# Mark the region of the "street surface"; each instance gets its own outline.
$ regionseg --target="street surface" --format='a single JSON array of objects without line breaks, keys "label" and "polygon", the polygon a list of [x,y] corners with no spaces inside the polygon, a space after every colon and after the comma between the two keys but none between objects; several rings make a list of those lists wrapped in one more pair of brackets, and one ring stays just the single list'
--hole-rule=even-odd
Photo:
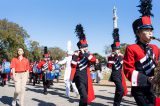
[{"label": "street surface", "polygon": [[[71,93],[71,97],[69,98],[68,99],[65,95],[65,86],[63,82],[63,80],[61,80],[60,83],[56,83],[56,81],[48,90],[48,94],[46,95],[43,94],[43,90],[42,81],[41,84],[37,84],[34,86],[31,84],[27,84],[25,98],[25,106],[78,106],[78,104],[79,98],[76,98],[76,96],[72,91]],[[94,89],[96,97],[96,99],[88,106],[112,106],[113,102],[114,92],[115,88],[113,83],[105,81],[101,81],[103,82],[99,84],[94,83]],[[14,91],[14,86],[13,81],[9,82],[8,82],[6,86],[2,87],[0,85],[0,106],[11,106],[11,103]],[[133,97],[130,96],[130,88],[129,90],[128,95],[124,97],[121,103],[122,105],[120,106],[136,106],[136,104],[133,98]]]}]

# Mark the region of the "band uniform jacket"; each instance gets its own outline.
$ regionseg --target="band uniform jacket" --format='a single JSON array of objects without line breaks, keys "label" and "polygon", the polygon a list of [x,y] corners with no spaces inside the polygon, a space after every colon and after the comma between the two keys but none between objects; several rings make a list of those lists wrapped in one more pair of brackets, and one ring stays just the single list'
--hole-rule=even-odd
[{"label": "band uniform jacket", "polygon": [[108,68],[112,69],[111,80],[112,81],[113,80],[112,75],[112,74],[116,73],[113,71],[118,71],[119,74],[121,74],[121,76],[117,74],[114,75],[118,75],[115,77],[122,77],[122,84],[124,91],[123,96],[126,96],[128,91],[127,88],[126,82],[125,79],[124,71],[122,70],[123,68],[122,69],[123,65],[123,56],[120,52],[118,55],[114,55],[113,57],[112,53],[109,57],[108,55],[108,59],[106,60],[108,60],[107,65]]},{"label": "band uniform jacket", "polygon": [[43,60],[42,61],[41,60],[37,66],[38,69],[42,69],[52,71],[52,62],[50,61],[47,62]]},{"label": "band uniform jacket", "polygon": [[86,59],[82,61],[87,61],[87,65],[86,63],[85,66],[81,66],[83,67],[81,68],[86,67],[87,71],[86,69],[87,73],[88,79],[88,98],[87,102],[88,104],[93,100],[95,99],[94,91],[93,88],[92,81],[90,73],[90,63],[93,62],[93,64],[96,60],[96,57],[89,53],[85,53],[82,55],[86,55],[84,57],[86,58],[83,58],[80,56],[73,55],[72,57],[71,66],[72,70],[71,68],[71,73],[70,80],[73,81],[74,81],[74,78],[76,71],[80,71],[82,69],[79,69],[79,68],[81,64],[82,59]]},{"label": "band uniform jacket", "polygon": [[131,44],[133,45],[129,45],[126,49],[126,50],[124,58],[124,62],[123,66],[124,68],[124,72],[128,80],[131,81],[131,86],[149,86],[148,80],[148,76],[149,77],[154,75],[154,67],[155,69],[157,62],[158,64],[159,53],[158,48],[157,46],[152,44],[148,44],[148,46],[152,49],[153,53],[152,54],[152,58],[139,46],[141,45],[135,44]]}]

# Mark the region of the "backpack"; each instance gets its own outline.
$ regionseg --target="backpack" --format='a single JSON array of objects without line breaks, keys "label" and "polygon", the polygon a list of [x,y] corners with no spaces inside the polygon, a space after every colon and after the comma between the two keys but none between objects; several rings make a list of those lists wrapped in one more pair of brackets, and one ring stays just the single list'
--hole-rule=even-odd
[{"label": "backpack", "polygon": [[10,68],[10,62],[5,62],[3,63],[2,64],[2,73],[10,73],[11,69]]}]

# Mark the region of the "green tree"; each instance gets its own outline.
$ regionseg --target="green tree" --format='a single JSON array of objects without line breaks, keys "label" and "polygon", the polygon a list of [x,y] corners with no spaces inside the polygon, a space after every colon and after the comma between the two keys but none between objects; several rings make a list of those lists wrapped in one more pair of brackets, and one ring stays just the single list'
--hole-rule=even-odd
[{"label": "green tree", "polygon": [[29,36],[25,30],[23,29],[24,28],[15,23],[11,22],[10,23],[7,19],[4,19],[0,20],[0,55],[1,53],[0,58],[0,62],[2,58],[7,57],[10,61],[12,57],[13,59],[14,53],[15,55],[17,51],[17,47],[21,47],[25,49],[23,50],[27,50],[27,48],[25,44],[25,39],[29,38]]},{"label": "green tree", "polygon": [[105,48],[105,54],[110,54],[112,52],[111,48],[112,47],[107,45],[103,48]]},{"label": "green tree", "polygon": [[121,46],[120,50],[123,55],[125,54],[126,47],[129,45],[125,43],[122,43]]},{"label": "green tree", "polygon": [[100,63],[106,63],[106,58],[97,53],[93,53],[94,56],[98,59]]},{"label": "green tree", "polygon": [[[125,43],[121,43],[120,48],[121,53],[124,54],[125,54],[126,47],[129,45]],[[105,45],[105,54],[110,54],[112,51],[111,47],[107,45],[106,47]]]},{"label": "green tree", "polygon": [[31,40],[29,45],[30,45],[29,49],[30,53],[29,58],[31,61],[37,61],[41,59],[42,57],[42,53],[39,43],[37,41],[33,41]]},{"label": "green tree", "polygon": [[58,47],[53,47],[55,48],[49,48],[49,51],[53,60],[60,60],[66,56],[66,52]]}]

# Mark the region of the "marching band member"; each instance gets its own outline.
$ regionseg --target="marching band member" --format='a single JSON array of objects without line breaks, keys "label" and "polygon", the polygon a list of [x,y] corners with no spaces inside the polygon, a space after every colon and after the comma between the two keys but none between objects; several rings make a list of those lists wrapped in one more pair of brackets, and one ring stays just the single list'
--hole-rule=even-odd
[{"label": "marching band member", "polygon": [[79,106],[86,106],[95,98],[94,93],[92,82],[91,76],[90,73],[90,64],[91,62],[95,63],[96,59],[97,58],[90,53],[89,53],[88,49],[88,45],[86,40],[85,35],[83,31],[83,28],[80,23],[76,27],[76,32],[78,37],[80,41],[77,44],[79,50],[75,51],[72,57],[71,65],[72,69],[71,74],[71,81],[75,82],[76,86],[77,86],[80,97]]},{"label": "marching band member", "polygon": [[44,60],[40,61],[37,67],[37,68],[42,70],[42,78],[44,90],[44,91],[45,96],[47,93],[47,89],[50,85],[48,84],[50,84],[49,80],[46,79],[46,74],[48,71],[52,71],[52,62],[50,60],[50,55],[47,50],[47,47],[44,47],[44,55],[43,56]]},{"label": "marching band member", "polygon": [[116,87],[115,91],[114,102],[113,106],[120,106],[121,100],[122,102],[122,97],[126,95],[127,95],[127,88],[124,75],[123,68],[123,56],[120,51],[120,47],[119,32],[118,34],[119,29],[118,28],[114,28],[113,34],[113,38],[114,40],[112,46],[111,44],[112,51],[111,55],[108,58],[107,67],[111,69],[112,69],[112,74],[111,72],[110,80],[114,82]]},{"label": "marching band member", "polygon": [[152,7],[151,0],[141,0],[141,5],[137,6],[140,7],[140,13],[142,13],[142,16],[134,21],[132,25],[134,33],[136,37],[136,43],[128,46],[126,49],[125,55],[124,58],[124,70],[125,74],[129,81],[131,81],[131,94],[133,95],[136,102],[138,106],[152,106],[156,105],[159,106],[159,105],[155,103],[155,96],[153,92],[153,90],[151,86],[151,82],[153,78],[154,74],[154,70],[158,62],[159,55],[157,46],[153,44],[150,44],[151,38],[153,35],[153,27],[151,23],[151,18],[150,16],[152,15],[150,9],[151,11]]}]

